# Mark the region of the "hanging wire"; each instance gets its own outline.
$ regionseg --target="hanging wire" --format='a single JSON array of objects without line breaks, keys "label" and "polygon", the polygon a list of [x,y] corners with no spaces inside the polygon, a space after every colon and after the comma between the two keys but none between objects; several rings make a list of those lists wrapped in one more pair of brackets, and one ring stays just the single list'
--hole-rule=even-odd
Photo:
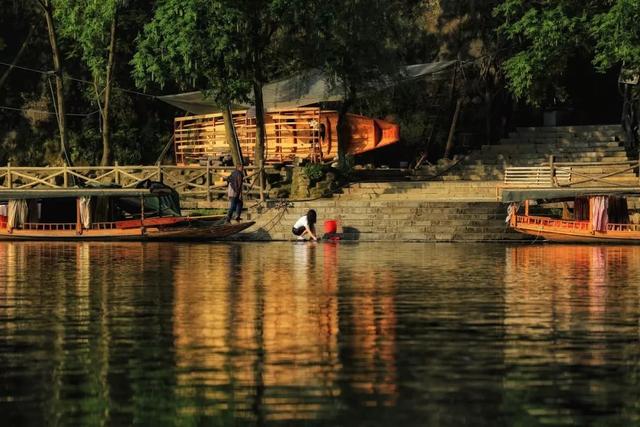
[{"label": "hanging wire", "polygon": [[[0,110],[6,110],[24,112],[32,112],[42,114],[52,115],[56,115],[55,111],[40,110],[28,108],[20,108],[0,105]],[[98,110],[92,112],[86,113],[66,113],[65,116],[82,117],[88,117],[99,112]]]},{"label": "hanging wire", "polygon": [[[52,72],[37,69],[23,66],[15,65],[1,61],[0,60],[0,65],[2,65],[19,69],[26,71],[37,73],[45,75],[50,75]],[[154,99],[157,98],[155,95],[151,95],[133,90],[121,88],[116,86],[112,86],[114,90],[118,90],[124,92],[146,97]],[[74,81],[90,85],[94,85],[94,82],[78,78],[65,74],[63,74],[63,79]]]}]

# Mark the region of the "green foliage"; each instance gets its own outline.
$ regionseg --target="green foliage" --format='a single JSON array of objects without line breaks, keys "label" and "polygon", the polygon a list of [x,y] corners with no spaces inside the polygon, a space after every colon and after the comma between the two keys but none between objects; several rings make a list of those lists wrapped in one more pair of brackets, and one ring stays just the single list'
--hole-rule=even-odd
[{"label": "green foliage", "polygon": [[567,0],[536,2],[528,0],[506,0],[494,9],[494,13],[506,21],[497,30],[511,42],[513,53],[503,64],[510,91],[517,97],[535,106],[565,101],[566,95],[563,78],[570,58],[581,54],[592,58],[594,66],[602,72],[623,63],[630,68],[640,69],[640,28],[637,23],[640,19],[640,3],[636,0],[595,0],[587,2],[580,0]]},{"label": "green foliage", "polygon": [[580,0],[563,0],[551,2],[532,2],[528,0],[507,0],[495,8],[495,15],[502,17],[505,21],[497,30],[509,40],[515,50],[514,54],[504,62],[503,67],[507,77],[509,90],[518,98],[522,99],[535,106],[556,104],[566,102],[566,93],[562,84],[563,74],[571,57],[588,46],[588,40],[584,37],[587,29],[589,8]]},{"label": "green foliage", "polygon": [[314,163],[309,163],[302,168],[305,174],[312,182],[320,180],[324,175],[325,171],[322,164]]},{"label": "green foliage", "polygon": [[241,19],[236,9],[226,7],[226,1],[191,0],[164,0],[156,7],[152,21],[146,24],[142,33],[137,40],[137,50],[132,61],[134,78],[139,87],[146,88],[152,83],[158,84],[162,87],[169,83],[176,82],[181,89],[194,88],[204,89],[215,101],[224,106],[234,100],[246,100],[251,87],[247,74],[245,50],[242,42],[244,38],[244,26],[236,25]]},{"label": "green foliage", "polygon": [[79,57],[87,66],[94,80],[104,86],[106,72],[110,30],[111,23],[115,19],[123,0],[52,0],[57,27],[61,36],[71,41],[69,54]]},{"label": "green foliage", "polygon": [[593,19],[590,31],[592,36],[596,41],[594,63],[599,70],[603,71],[621,62],[631,69],[640,70],[640,2],[636,0],[616,0],[608,11],[596,15]]}]

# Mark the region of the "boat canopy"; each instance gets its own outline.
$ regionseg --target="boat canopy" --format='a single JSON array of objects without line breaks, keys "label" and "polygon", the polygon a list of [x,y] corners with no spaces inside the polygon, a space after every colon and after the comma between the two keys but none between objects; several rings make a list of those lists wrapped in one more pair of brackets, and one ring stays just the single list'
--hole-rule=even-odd
[{"label": "boat canopy", "polygon": [[503,189],[501,200],[504,203],[521,202],[527,200],[548,200],[571,199],[576,197],[589,196],[640,196],[640,187],[607,187],[597,188],[538,188],[516,189]]},{"label": "boat canopy", "polygon": [[170,195],[173,191],[169,188],[155,188],[151,189],[147,188],[89,188],[51,188],[47,189],[43,188],[27,189],[4,189],[0,190],[0,201],[4,200],[35,199],[64,198],[89,197],[96,196],[119,197],[137,197]]},{"label": "boat canopy", "polygon": [[[263,86],[263,102],[266,110],[279,109],[289,109],[313,105],[324,102],[335,102],[343,100],[343,94],[325,73],[317,69],[312,69],[305,72],[283,79],[268,83]],[[368,83],[369,91],[377,91],[429,76],[436,76],[453,68],[458,61],[454,60],[436,62],[403,66],[398,69],[397,75],[390,77],[382,77],[373,82]],[[217,113],[221,111],[221,106],[200,91],[179,94],[159,96],[158,99],[190,113],[198,115],[202,114]],[[246,102],[233,102],[231,106],[232,110],[246,110],[253,106],[253,100]]]}]

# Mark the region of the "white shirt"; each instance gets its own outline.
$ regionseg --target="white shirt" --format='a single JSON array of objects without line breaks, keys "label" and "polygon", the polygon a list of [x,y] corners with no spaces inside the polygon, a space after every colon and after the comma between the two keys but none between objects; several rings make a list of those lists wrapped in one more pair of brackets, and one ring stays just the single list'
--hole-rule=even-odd
[{"label": "white shirt", "polygon": [[296,228],[303,227],[310,228],[308,223],[307,216],[305,215],[303,216],[297,220],[293,227],[294,228],[298,229]]}]

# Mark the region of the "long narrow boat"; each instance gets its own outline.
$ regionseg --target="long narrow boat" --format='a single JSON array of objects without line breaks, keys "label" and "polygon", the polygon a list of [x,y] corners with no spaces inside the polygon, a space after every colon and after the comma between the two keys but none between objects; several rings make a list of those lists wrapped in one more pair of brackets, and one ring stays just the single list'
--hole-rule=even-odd
[{"label": "long narrow boat", "polygon": [[119,188],[87,188],[4,190],[0,191],[0,240],[136,240],[206,241],[220,239],[237,233],[251,226],[255,222],[226,223],[223,216],[201,217],[190,217],[181,215],[177,192],[161,184],[154,184],[146,188],[125,189]]},{"label": "long narrow boat", "polygon": [[[594,189],[560,189],[545,189],[503,190],[502,201],[509,204],[507,221],[510,227],[521,233],[554,242],[640,244],[640,224],[631,223],[627,204],[628,198],[640,196],[640,188]],[[562,211],[562,215],[553,216],[544,214],[532,214],[533,206],[541,206],[551,203],[557,212]]]},{"label": "long narrow boat", "polygon": [[[296,158],[317,161],[327,161],[336,158],[338,154],[338,113],[314,107],[269,110],[265,115],[265,158],[267,162],[285,163],[294,161]],[[174,121],[174,148],[177,165],[186,165],[222,157],[229,153],[224,121],[221,112],[203,115],[179,117]],[[347,126],[349,137],[347,149],[348,154],[357,155],[397,143],[400,139],[399,125],[383,120],[347,113]],[[252,160],[254,155],[256,139],[256,118],[245,111],[234,111],[233,118],[236,132],[243,154],[247,159]]]}]

